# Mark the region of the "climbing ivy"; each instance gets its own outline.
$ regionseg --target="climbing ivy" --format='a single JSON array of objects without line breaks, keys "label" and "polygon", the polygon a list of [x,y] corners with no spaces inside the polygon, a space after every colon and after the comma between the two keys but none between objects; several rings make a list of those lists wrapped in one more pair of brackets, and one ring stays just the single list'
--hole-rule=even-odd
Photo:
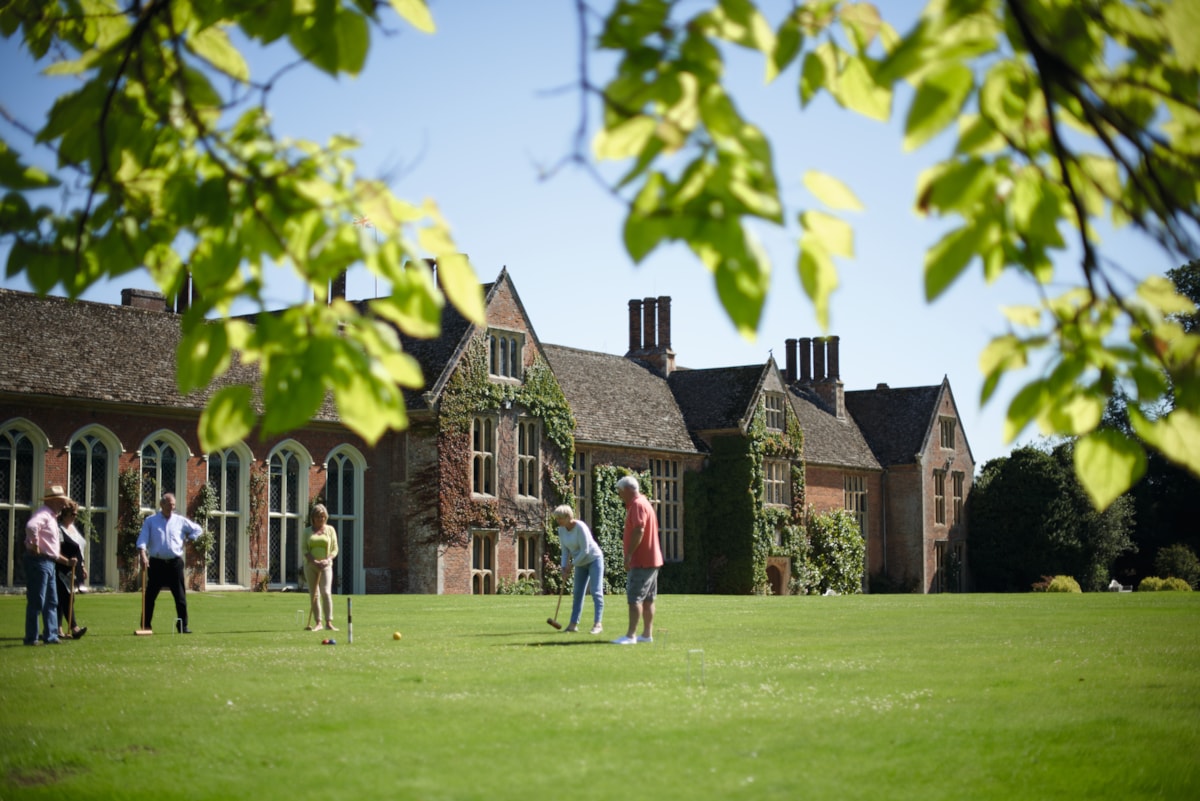
[{"label": "climbing ivy", "polygon": [[[470,498],[469,477],[456,466],[469,460],[471,422],[476,414],[514,405],[523,408],[528,415],[541,420],[544,435],[562,455],[561,463],[548,463],[545,470],[554,497],[548,505],[575,504],[570,475],[559,467],[573,464],[575,420],[562,389],[546,361],[538,355],[526,369],[521,384],[492,381],[488,369],[488,345],[486,336],[481,333],[471,338],[439,402],[439,457],[442,467],[442,538],[466,543],[466,535],[472,526],[484,525],[491,528],[515,528],[516,520],[502,519],[497,500],[457,503],[454,498]],[[542,555],[542,591],[556,594],[566,581],[559,567],[561,552],[553,521],[548,518],[544,521],[545,545]]]},{"label": "climbing ivy", "polygon": [[[768,556],[789,556],[793,566],[793,580],[789,591],[806,591],[810,580],[808,543],[803,530],[805,482],[804,468],[793,464],[790,474],[792,504],[787,508],[764,506],[764,458],[797,460],[802,456],[803,432],[791,408],[786,408],[784,431],[768,431],[765,424],[765,404],[759,403],[745,435],[714,437],[706,470],[685,484],[689,512],[686,524],[689,544],[682,567],[672,569],[672,590],[729,594],[767,593],[770,589],[766,570]],[[799,588],[794,580],[800,576]]]},{"label": "climbing ivy", "polygon": [[637,479],[641,493],[648,498],[652,498],[652,487],[651,476],[648,470],[639,472],[615,465],[596,465],[593,470],[593,533],[604,555],[606,593],[624,593],[627,581],[627,573],[624,562],[623,534],[625,517],[625,507],[617,492],[616,483],[623,476],[632,475]]},{"label": "climbing ivy", "polygon": [[118,565],[124,572],[126,589],[135,591],[138,587],[138,571],[136,567],[136,541],[139,535],[143,519],[140,506],[141,488],[141,479],[139,471],[135,468],[131,467],[119,472],[118,479],[117,530],[117,549]]},{"label": "climbing ivy", "polygon": [[208,520],[210,516],[218,507],[218,496],[216,490],[206,481],[197,493],[191,507],[191,517],[204,531],[193,542],[199,564],[203,567],[207,567],[215,541],[215,536],[208,526]]}]

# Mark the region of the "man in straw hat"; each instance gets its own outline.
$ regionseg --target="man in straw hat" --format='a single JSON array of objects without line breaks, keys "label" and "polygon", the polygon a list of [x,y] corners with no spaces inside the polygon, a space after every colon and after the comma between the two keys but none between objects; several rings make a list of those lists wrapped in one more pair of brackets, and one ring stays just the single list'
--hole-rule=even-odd
[{"label": "man in straw hat", "polygon": [[62,485],[50,485],[46,491],[42,505],[30,518],[26,525],[25,545],[26,549],[25,564],[27,604],[24,644],[31,646],[39,644],[38,621],[40,616],[43,626],[41,640],[50,645],[59,644],[58,601],[55,583],[55,566],[60,564],[74,569],[77,560],[61,556],[57,516],[70,501]]}]

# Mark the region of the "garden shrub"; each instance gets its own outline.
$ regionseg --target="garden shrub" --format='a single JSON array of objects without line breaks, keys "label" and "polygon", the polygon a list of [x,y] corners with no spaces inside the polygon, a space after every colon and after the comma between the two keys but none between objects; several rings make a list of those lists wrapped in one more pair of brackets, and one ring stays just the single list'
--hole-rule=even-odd
[{"label": "garden shrub", "polygon": [[1193,589],[1187,582],[1180,578],[1172,576],[1162,580],[1160,591],[1182,591],[1189,592]]},{"label": "garden shrub", "polygon": [[1081,587],[1073,577],[1064,575],[1057,575],[1052,577],[1048,576],[1043,576],[1042,580],[1032,585],[1033,592],[1082,593]]},{"label": "garden shrub", "polygon": [[1149,576],[1142,579],[1137,588],[1138,592],[1157,591],[1162,590],[1163,581],[1161,578]]},{"label": "garden shrub", "polygon": [[838,509],[818,514],[810,512],[807,528],[812,549],[812,563],[820,575],[819,592],[831,590],[840,594],[855,594],[861,592],[865,566],[865,545],[856,518],[844,509]]},{"label": "garden shrub", "polygon": [[1181,543],[1177,543],[1160,549],[1155,556],[1154,566],[1156,573],[1162,576],[1178,578],[1188,584],[1189,588],[1200,588],[1200,558],[1187,546]]}]

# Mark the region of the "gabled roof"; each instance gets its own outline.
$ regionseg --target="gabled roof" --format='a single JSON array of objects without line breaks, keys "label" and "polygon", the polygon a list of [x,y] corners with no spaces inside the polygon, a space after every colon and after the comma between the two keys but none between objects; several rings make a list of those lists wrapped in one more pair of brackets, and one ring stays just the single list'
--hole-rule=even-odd
[{"label": "gabled roof", "polygon": [[804,435],[803,457],[806,463],[869,470],[880,470],[881,466],[852,415],[847,414],[845,419],[840,419],[825,408],[818,397],[810,392],[791,387],[788,393]]},{"label": "gabled roof", "polygon": [[[236,364],[209,387],[181,395],[176,386],[176,350],[181,338],[181,318],[173,313],[0,289],[0,392],[160,408],[202,410],[216,389],[242,382],[255,387],[256,402],[259,397],[257,367]],[[337,420],[334,406],[327,398],[316,419]]]},{"label": "gabled roof", "polygon": [[758,392],[772,363],[760,365],[673,371],[667,381],[689,429],[693,431],[709,431],[739,429],[744,431],[756,408]]},{"label": "gabled roof", "polygon": [[[458,358],[474,331],[474,325],[464,318],[452,304],[446,303],[441,312],[441,334],[435,339],[420,339],[401,333],[400,337],[403,349],[417,361],[421,368],[425,386],[419,389],[406,389],[404,393],[406,404],[410,411],[428,408],[425,398],[426,393],[432,391],[439,393],[453,371],[451,366],[457,364]],[[491,298],[496,283],[482,285],[486,301]]]},{"label": "gabled roof", "polygon": [[577,423],[575,437],[578,442],[609,444],[645,450],[695,453],[697,450],[666,380],[639,364],[624,357],[555,345],[545,344],[543,350],[575,416]]},{"label": "gabled roof", "polygon": [[849,391],[844,394],[846,407],[858,424],[877,459],[884,466],[914,463],[924,448],[936,415],[945,381],[940,385],[905,388],[889,388],[885,384],[872,390]]}]

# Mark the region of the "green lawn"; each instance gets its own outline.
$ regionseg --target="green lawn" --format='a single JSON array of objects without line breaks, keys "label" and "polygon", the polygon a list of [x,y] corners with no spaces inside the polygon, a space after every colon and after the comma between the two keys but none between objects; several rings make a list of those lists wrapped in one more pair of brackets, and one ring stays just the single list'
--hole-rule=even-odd
[{"label": "green lawn", "polygon": [[1200,798],[1200,593],[987,596],[728,597],[662,596],[656,644],[619,647],[606,644],[624,629],[624,599],[610,596],[605,635],[561,634],[545,624],[555,599],[518,597],[359,596],[355,600],[355,643],[346,643],[345,598],[337,598],[338,645],[324,646],[295,619],[307,598],[292,594],[191,594],[191,636],[170,635],[171,599],[163,593],[154,637],[136,637],[138,595],[88,595],[76,599],[79,618],[92,629],[84,640],[56,647],[22,647],[24,597],[0,597],[0,799],[237,798],[474,799],[821,799]]}]

